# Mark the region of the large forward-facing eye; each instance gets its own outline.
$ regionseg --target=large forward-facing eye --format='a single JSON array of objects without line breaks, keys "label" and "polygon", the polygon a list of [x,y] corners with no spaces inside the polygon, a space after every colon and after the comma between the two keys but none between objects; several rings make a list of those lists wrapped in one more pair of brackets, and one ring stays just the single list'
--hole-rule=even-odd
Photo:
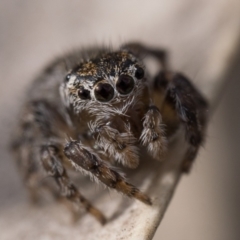
[{"label": "large forward-facing eye", "polygon": [[116,83],[116,89],[117,89],[119,93],[124,95],[128,94],[133,90],[134,86],[135,82],[134,84],[134,80],[131,76],[127,75],[123,75],[125,74],[121,75],[120,75]]},{"label": "large forward-facing eye", "polygon": [[111,100],[114,96],[114,91],[113,87],[109,84],[108,83],[104,83],[100,82],[101,83],[98,83],[94,90],[95,97],[98,101],[103,102],[107,102]]}]

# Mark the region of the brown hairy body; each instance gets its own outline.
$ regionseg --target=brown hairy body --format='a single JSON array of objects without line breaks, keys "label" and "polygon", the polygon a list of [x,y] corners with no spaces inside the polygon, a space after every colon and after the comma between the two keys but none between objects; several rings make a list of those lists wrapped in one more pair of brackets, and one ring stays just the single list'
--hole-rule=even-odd
[{"label": "brown hairy body", "polygon": [[[153,204],[150,198],[136,187],[127,181],[123,175],[113,166],[116,161],[129,168],[137,168],[140,160],[139,153],[140,149],[145,148],[150,156],[157,160],[161,160],[161,155],[168,150],[168,141],[181,125],[185,128],[185,139],[189,146],[182,167],[183,172],[188,172],[203,140],[207,117],[207,102],[184,75],[171,72],[168,68],[165,51],[148,48],[142,45],[134,43],[125,45],[116,51],[102,48],[76,51],[58,59],[47,67],[34,82],[28,93],[28,100],[23,109],[16,138],[13,143],[13,149],[16,155],[17,163],[27,186],[34,199],[41,187],[48,188],[56,197],[61,196],[82,207],[102,223],[106,222],[105,216],[86,199],[82,196],[78,187],[72,181],[67,169],[72,168],[88,175],[96,181],[127,196],[135,198],[149,205]],[[159,64],[159,72],[152,78],[145,67],[143,58],[153,57]],[[59,191],[41,181],[44,175],[51,176],[59,188]]]}]

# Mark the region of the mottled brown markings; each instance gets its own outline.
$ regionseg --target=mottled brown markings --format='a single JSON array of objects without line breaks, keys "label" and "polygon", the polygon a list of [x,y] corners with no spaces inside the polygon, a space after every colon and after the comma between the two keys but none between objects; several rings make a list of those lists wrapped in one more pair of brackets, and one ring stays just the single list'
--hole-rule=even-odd
[{"label": "mottled brown markings", "polygon": [[[182,167],[183,172],[188,172],[203,141],[207,118],[207,102],[185,76],[169,71],[166,59],[166,52],[160,49],[150,48],[138,43],[129,43],[116,52],[105,48],[95,48],[78,50],[59,58],[51,63],[37,78],[27,95],[28,100],[22,113],[18,130],[12,148],[15,153],[18,165],[25,182],[34,198],[38,199],[44,173],[48,174],[60,188],[63,195],[72,202],[80,204],[90,213],[103,223],[105,219],[101,212],[90,204],[79,192],[77,187],[71,181],[68,170],[72,163],[77,170],[81,170],[110,188],[114,189],[126,195],[137,199],[147,204],[151,204],[150,198],[136,187],[128,182],[118,170],[111,166],[116,160],[127,167],[136,168],[139,162],[138,148],[146,147],[150,155],[160,160],[160,156],[164,151],[167,140],[183,125],[186,132],[186,140],[189,145]],[[80,85],[91,91],[99,81],[105,81],[114,87],[116,93],[111,101],[103,103],[90,99],[88,95],[78,96]],[[119,94],[116,89],[116,83],[122,73],[128,75],[134,79],[135,86],[131,92],[125,95]],[[154,57],[159,63],[159,73],[152,79],[148,79],[149,75],[142,61],[145,57]],[[46,183],[46,187],[56,196],[60,196],[58,192]],[[64,142],[66,138],[72,139],[66,147],[64,156]],[[68,74],[75,78],[74,82],[66,81]],[[42,166],[38,163],[42,162]]]},{"label": "mottled brown markings", "polygon": [[102,54],[97,57],[90,60],[77,66],[72,72],[72,73],[76,74],[81,77],[89,77],[89,80],[96,81],[103,79],[99,76],[107,75],[108,76],[115,76],[117,72],[116,73],[116,69],[119,69],[119,71],[126,71],[126,70],[130,65],[135,64],[136,64],[136,60],[133,60],[131,55],[128,54],[130,53],[124,52],[112,52],[110,53]]},{"label": "mottled brown markings", "polygon": [[52,145],[48,145],[50,146],[42,146],[41,151],[41,159],[43,167],[48,174],[54,178],[57,184],[61,190],[62,194],[63,195],[70,200],[77,203],[80,202],[82,207],[84,207],[86,211],[90,213],[98,220],[103,224],[106,222],[106,218],[104,216],[99,210],[92,206],[92,205],[87,199],[82,196],[75,186],[70,180],[68,176],[65,168],[63,167],[61,157],[58,153],[59,152],[57,147]]},{"label": "mottled brown markings", "polygon": [[81,69],[79,69],[75,72],[80,76],[93,76],[97,75],[97,68],[98,66],[92,62],[90,60],[89,62],[83,63],[80,68]]},{"label": "mottled brown markings", "polygon": [[104,184],[108,187],[116,189],[116,190],[125,194],[130,197],[133,197],[147,204],[151,205],[151,199],[134,186],[126,181],[124,177],[114,170],[103,161],[98,156],[94,154],[89,152],[89,150],[85,149],[81,144],[76,141],[72,141],[67,144],[64,150],[66,156],[74,163],[79,167],[84,169],[90,172],[100,180]]}]

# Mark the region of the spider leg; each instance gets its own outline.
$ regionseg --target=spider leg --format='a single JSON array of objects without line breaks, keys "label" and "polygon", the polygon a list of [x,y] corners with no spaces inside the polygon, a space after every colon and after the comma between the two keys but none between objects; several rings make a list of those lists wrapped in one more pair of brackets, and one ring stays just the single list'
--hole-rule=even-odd
[{"label": "spider leg", "polygon": [[144,117],[142,135],[141,133],[140,139],[143,145],[147,147],[148,151],[151,153],[154,158],[159,158],[160,155],[165,152],[167,144],[167,140],[165,136],[164,127],[162,123],[162,118],[159,110],[156,106],[152,105],[147,112]]},{"label": "spider leg", "polygon": [[64,167],[62,163],[61,156],[59,148],[55,145],[43,145],[41,148],[41,159],[42,165],[45,170],[49,176],[52,176],[62,192],[60,193],[72,202],[77,204],[84,208],[87,212],[94,216],[100,223],[104,224],[106,221],[106,219],[102,213],[97,209],[84,197],[81,194],[77,188],[70,180],[65,168]]},{"label": "spider leg", "polygon": [[136,56],[140,58],[145,58],[143,57],[150,56],[156,58],[159,62],[163,69],[167,69],[168,60],[167,58],[167,54],[166,50],[162,49],[155,48],[151,48],[143,45],[143,44],[135,42],[131,42],[133,43],[129,43],[122,46],[122,49],[125,49],[131,52]]},{"label": "spider leg", "polygon": [[130,168],[135,168],[139,165],[138,149],[135,144],[137,141],[136,139],[130,131],[129,129],[125,129],[124,128],[125,132],[121,133],[115,128],[114,128],[108,124],[100,124],[98,123],[94,125],[90,125],[90,129],[93,134],[94,135],[96,140],[96,144],[113,158],[120,162],[125,166],[129,167]]},{"label": "spider leg", "polygon": [[[50,191],[58,200],[61,195],[72,202],[83,207],[103,224],[106,220],[102,213],[97,209],[86,199],[82,196],[70,179],[63,164],[63,159],[64,155],[59,153],[61,152],[63,147],[60,147],[60,144],[55,143],[64,136],[61,135],[62,129],[66,133],[68,127],[65,122],[63,116],[59,113],[57,109],[52,106],[47,102],[43,100],[39,100],[28,104],[24,113],[20,130],[20,137],[13,143],[13,148],[18,158],[18,164],[23,174],[24,179],[30,191],[32,197],[37,200],[39,196],[39,190],[43,187]],[[43,186],[44,181],[42,181],[44,178],[43,173],[44,171],[55,180],[61,191],[61,194],[50,184],[44,184]]]},{"label": "spider leg", "polygon": [[133,185],[127,182],[124,177],[102,160],[98,155],[94,153],[92,149],[83,146],[80,142],[76,141],[70,141],[65,147],[64,152],[66,156],[70,161],[75,168],[79,171],[83,171],[91,176],[94,180],[99,181],[108,187],[116,190],[123,193],[129,197],[135,198],[145,203],[146,204],[151,205],[152,203],[150,198]]},{"label": "spider leg", "polygon": [[42,188],[44,184],[41,180],[42,177],[39,163],[37,147],[36,146],[36,139],[39,139],[38,128],[36,122],[35,114],[31,104],[24,109],[22,116],[20,127],[17,130],[17,137],[12,141],[11,145],[11,149],[16,157],[17,166],[22,176],[24,184],[27,188],[32,202],[35,203],[39,200],[40,189]]},{"label": "spider leg", "polygon": [[204,133],[206,125],[207,117],[207,111],[208,105],[206,101],[203,97],[186,77],[181,74],[177,73],[174,74],[169,72],[160,72],[155,79],[155,89],[162,93],[165,98],[162,104],[161,111],[163,118],[164,123],[168,126],[167,132],[168,136],[175,132],[179,124],[179,121],[184,125],[185,131],[186,140],[189,144],[189,148],[186,154],[185,158],[183,162],[182,169],[185,172],[189,172],[192,164],[196,156],[200,146],[203,142],[204,138]]}]

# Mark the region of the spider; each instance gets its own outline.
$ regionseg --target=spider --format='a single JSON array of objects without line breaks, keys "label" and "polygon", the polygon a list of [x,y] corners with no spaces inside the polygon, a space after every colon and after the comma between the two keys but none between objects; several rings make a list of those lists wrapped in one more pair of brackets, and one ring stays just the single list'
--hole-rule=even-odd
[{"label": "spider", "polygon": [[[139,150],[145,148],[149,155],[158,160],[167,149],[168,141],[182,125],[185,130],[185,140],[188,144],[188,149],[182,163],[182,172],[189,172],[192,164],[203,141],[205,127],[206,125],[208,104],[204,98],[188,79],[184,75],[170,71],[167,62],[167,55],[164,50],[150,48],[138,43],[128,43],[113,51],[107,48],[93,48],[75,51],[57,59],[48,66],[35,80],[27,95],[28,99],[23,108],[17,135],[13,143],[13,149],[23,178],[33,197],[44,184],[41,179],[45,176],[50,176],[52,181],[59,186],[59,190],[55,191],[49,183],[44,185],[54,194],[62,196],[83,208],[103,224],[107,221],[102,212],[93,206],[80,192],[70,177],[69,172],[71,168],[83,173],[110,188],[150,205],[152,204],[151,198],[127,181],[124,177],[113,165],[117,162],[128,168],[137,168],[139,163]],[[151,77],[143,63],[145,58],[154,58],[159,69],[155,77]]]}]

